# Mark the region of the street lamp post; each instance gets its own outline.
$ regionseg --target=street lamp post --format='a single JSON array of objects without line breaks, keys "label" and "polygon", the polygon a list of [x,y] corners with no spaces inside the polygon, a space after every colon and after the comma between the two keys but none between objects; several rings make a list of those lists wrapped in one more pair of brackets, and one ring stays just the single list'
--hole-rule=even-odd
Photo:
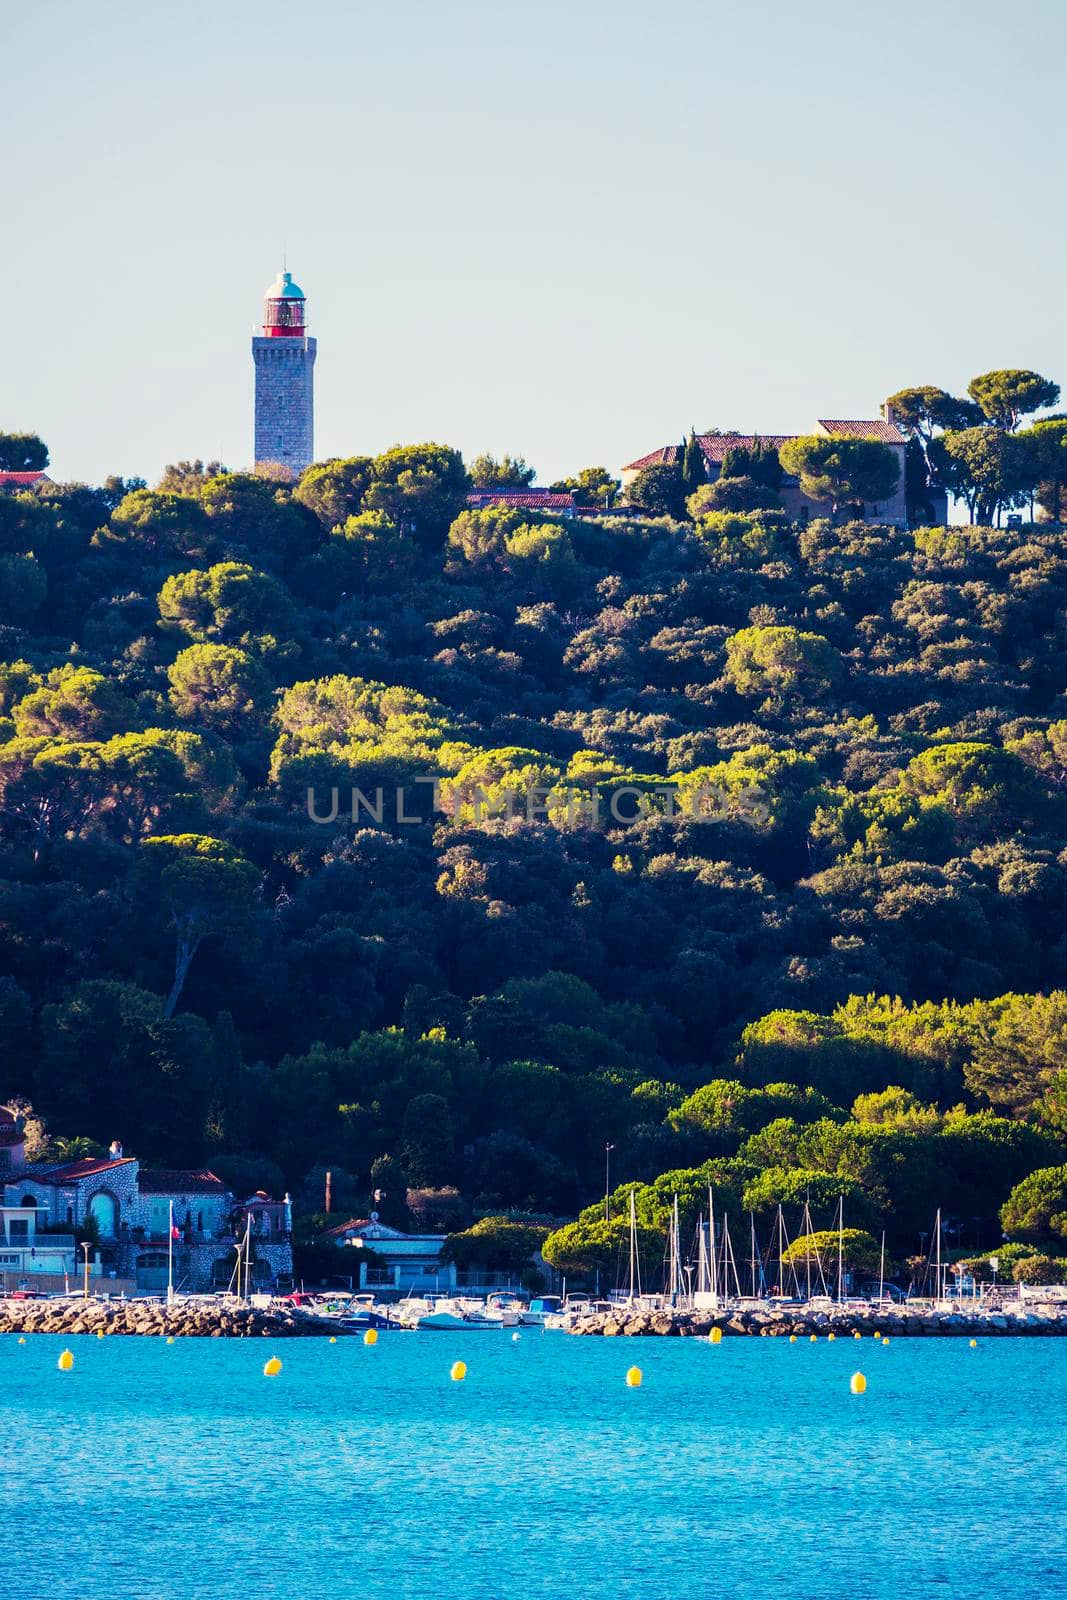
[{"label": "street lamp post", "polygon": [[87,1300],[89,1297],[89,1257],[90,1243],[87,1241],[83,1241],[80,1247],[83,1253],[84,1263],[83,1298]]},{"label": "street lamp post", "polygon": [[614,1143],[609,1142],[605,1143],[605,1189],[604,1208],[605,1222],[610,1222],[610,1156],[615,1147]]}]

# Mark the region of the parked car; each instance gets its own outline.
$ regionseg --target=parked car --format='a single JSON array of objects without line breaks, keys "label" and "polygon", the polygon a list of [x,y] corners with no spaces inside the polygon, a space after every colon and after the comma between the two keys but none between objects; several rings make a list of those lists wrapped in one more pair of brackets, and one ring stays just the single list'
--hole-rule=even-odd
[{"label": "parked car", "polygon": [[907,1294],[896,1285],[888,1282],[881,1285],[875,1282],[861,1284],[858,1288],[858,1293],[864,1300],[877,1301],[880,1295],[883,1300],[889,1300],[895,1303],[901,1303],[907,1300]]}]

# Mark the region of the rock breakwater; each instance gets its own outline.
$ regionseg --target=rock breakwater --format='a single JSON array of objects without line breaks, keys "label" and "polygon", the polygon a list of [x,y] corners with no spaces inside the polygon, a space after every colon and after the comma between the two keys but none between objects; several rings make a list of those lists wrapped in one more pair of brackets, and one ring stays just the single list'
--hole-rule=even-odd
[{"label": "rock breakwater", "polygon": [[340,1335],[346,1332],[333,1321],[284,1306],[251,1307],[220,1300],[178,1300],[169,1306],[160,1301],[69,1298],[52,1300],[0,1300],[0,1335],[37,1333],[187,1337],[257,1337],[284,1338],[306,1336]]},{"label": "rock breakwater", "polygon": [[647,1336],[707,1337],[715,1327],[725,1337],[824,1337],[849,1338],[858,1333],[869,1338],[876,1333],[886,1337],[992,1337],[1018,1335],[1035,1337],[1067,1335],[1067,1306],[1039,1303],[993,1311],[948,1311],[902,1306],[890,1310],[781,1308],[704,1311],[669,1309],[633,1312],[623,1307],[583,1317],[570,1331],[577,1335],[638,1337]]}]

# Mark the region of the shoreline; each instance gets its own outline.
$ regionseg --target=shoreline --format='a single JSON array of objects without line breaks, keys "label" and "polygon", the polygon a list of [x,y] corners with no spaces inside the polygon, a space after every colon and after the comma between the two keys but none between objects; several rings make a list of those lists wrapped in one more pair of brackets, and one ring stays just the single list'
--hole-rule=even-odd
[{"label": "shoreline", "polygon": [[[1067,1337],[1067,1304],[1039,1302],[1025,1307],[993,1310],[947,1311],[903,1306],[866,1310],[858,1307],[776,1308],[629,1310],[623,1306],[582,1316],[566,1333],[580,1337],[675,1337],[707,1339],[716,1328],[722,1337],[839,1338],[882,1336],[888,1338],[945,1337]],[[0,1301],[0,1335],[51,1334],[189,1338],[242,1338],[361,1337],[363,1330],[305,1310],[281,1306],[259,1307],[181,1299],[171,1304],[149,1300],[107,1301],[78,1299],[55,1301]],[[502,1331],[537,1332],[535,1328]]]}]

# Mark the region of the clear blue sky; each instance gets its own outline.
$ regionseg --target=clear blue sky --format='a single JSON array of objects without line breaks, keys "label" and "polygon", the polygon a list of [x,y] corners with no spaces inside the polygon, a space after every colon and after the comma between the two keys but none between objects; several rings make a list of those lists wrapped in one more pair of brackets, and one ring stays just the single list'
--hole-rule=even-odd
[{"label": "clear blue sky", "polygon": [[869,416],[893,388],[930,381],[959,391],[976,371],[1030,365],[1067,385],[1063,316],[1067,263],[1061,163],[1067,8],[1057,1],[808,5],[684,0],[668,5],[344,0],[169,2],[6,0],[0,129],[5,155],[0,222],[5,309],[0,375],[0,429],[40,431],[52,447],[53,476],[98,481],[110,471],[155,478],[165,461],[200,455],[243,467],[251,459],[251,328],[285,247],[318,338],[316,455],[370,453],[396,442],[436,438],[465,451],[523,452],[544,481],[594,462],[613,468],[691,426],[802,430],[818,416]]}]

